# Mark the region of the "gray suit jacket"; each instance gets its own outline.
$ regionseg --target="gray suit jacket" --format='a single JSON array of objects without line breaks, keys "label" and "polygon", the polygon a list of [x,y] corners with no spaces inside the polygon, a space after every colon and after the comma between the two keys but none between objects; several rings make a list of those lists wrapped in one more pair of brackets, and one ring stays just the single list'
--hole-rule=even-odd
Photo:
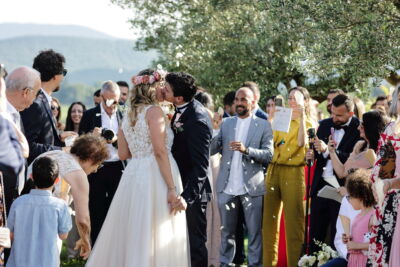
[{"label": "gray suit jacket", "polygon": [[[273,156],[273,135],[270,123],[265,120],[252,115],[252,119],[250,124],[246,142],[244,146],[250,150],[248,155],[243,154],[242,158],[243,164],[243,177],[246,190],[250,196],[259,196],[265,193],[264,173],[262,165],[270,162]],[[235,141],[235,131],[237,120],[237,116],[225,118],[221,125],[218,135],[213,138],[211,144],[211,154],[221,153],[222,155],[216,189],[218,193],[223,192],[228,182],[233,152],[230,148],[230,142]]]}]

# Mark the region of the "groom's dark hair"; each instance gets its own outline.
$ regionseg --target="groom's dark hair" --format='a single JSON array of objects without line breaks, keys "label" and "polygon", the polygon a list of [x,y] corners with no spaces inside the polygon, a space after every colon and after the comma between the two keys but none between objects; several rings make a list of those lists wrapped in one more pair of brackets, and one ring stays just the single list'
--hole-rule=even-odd
[{"label": "groom's dark hair", "polygon": [[175,97],[181,96],[183,97],[185,102],[190,102],[193,98],[196,93],[197,89],[197,86],[196,86],[194,77],[187,73],[183,72],[171,72],[166,75],[165,79],[171,86]]}]

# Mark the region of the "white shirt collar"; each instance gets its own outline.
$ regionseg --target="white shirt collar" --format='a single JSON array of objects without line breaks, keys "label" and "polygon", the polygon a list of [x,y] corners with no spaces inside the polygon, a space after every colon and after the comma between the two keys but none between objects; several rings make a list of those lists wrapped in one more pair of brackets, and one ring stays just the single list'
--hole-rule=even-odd
[{"label": "white shirt collar", "polygon": [[44,94],[49,104],[49,106],[51,106],[52,98],[42,87],[41,90]]},{"label": "white shirt collar", "polygon": [[18,113],[18,112],[14,106],[9,102],[7,98],[6,97],[7,112],[11,114],[13,114]]}]

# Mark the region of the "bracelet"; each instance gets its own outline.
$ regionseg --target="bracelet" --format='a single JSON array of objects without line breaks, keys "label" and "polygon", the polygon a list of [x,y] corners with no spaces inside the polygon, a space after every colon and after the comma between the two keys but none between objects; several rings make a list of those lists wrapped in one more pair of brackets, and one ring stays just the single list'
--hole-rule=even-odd
[{"label": "bracelet", "polygon": [[172,187],[170,187],[169,186],[168,191],[176,191],[176,186]]}]

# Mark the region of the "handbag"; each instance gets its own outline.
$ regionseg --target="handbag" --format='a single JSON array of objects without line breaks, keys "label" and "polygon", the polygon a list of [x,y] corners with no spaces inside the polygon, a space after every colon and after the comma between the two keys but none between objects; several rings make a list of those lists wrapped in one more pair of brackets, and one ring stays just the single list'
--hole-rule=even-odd
[{"label": "handbag", "polygon": [[382,179],[390,179],[394,177],[396,166],[396,154],[392,143],[389,139],[381,148],[379,153],[380,153],[381,158],[379,172],[378,177]]},{"label": "handbag", "polygon": [[[10,232],[9,228],[7,228],[7,217],[4,192],[4,187],[3,176],[1,172],[0,171],[1,189],[0,196],[3,200],[2,202],[3,206],[4,216],[4,224],[5,226],[0,227],[0,247],[9,248],[11,247],[11,243]],[[0,216],[2,216],[1,213]]]}]

